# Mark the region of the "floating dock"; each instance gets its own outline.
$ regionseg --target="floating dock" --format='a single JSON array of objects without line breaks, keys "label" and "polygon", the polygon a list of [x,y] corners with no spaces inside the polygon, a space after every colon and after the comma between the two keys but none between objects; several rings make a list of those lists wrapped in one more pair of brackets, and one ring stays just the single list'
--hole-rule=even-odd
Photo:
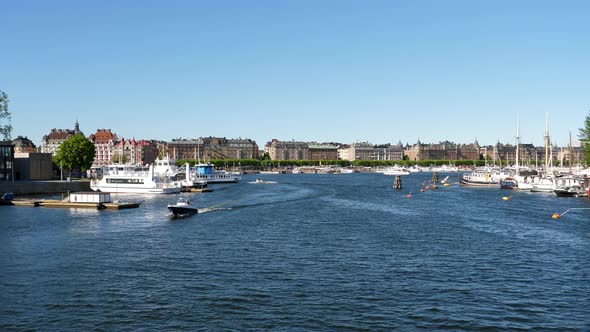
[{"label": "floating dock", "polygon": [[62,200],[34,200],[22,199],[4,200],[2,205],[6,205],[30,207],[68,208],[81,208],[102,210],[105,209],[112,209],[117,210],[121,209],[138,208],[141,203],[133,202],[126,202],[110,201],[110,193],[84,192],[80,192],[76,193],[72,193],[66,198]]}]

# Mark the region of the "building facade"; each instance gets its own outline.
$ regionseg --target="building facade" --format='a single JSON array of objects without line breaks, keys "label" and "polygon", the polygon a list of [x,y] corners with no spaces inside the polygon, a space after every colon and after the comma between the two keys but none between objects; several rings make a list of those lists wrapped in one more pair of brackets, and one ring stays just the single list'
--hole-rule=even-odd
[{"label": "building facade", "polygon": [[0,141],[0,181],[15,181],[14,174],[14,146],[11,141]]},{"label": "building facade", "polygon": [[26,137],[18,136],[16,139],[12,140],[12,144],[14,145],[15,149],[15,154],[20,153],[33,153],[37,152],[37,149],[35,145],[31,140]]},{"label": "building facade", "polygon": [[374,150],[372,160],[378,160],[395,161],[404,160],[404,150],[403,146],[400,141],[397,145],[393,145],[387,144],[374,146]]},{"label": "building facade", "polygon": [[53,176],[52,170],[53,168],[53,164],[52,155],[49,153],[25,152],[15,153],[14,166],[15,164],[15,180],[51,180]]},{"label": "building facade", "polygon": [[55,155],[61,144],[66,141],[70,137],[79,134],[83,134],[80,130],[78,121],[76,121],[74,130],[66,129],[52,129],[48,135],[43,136],[41,146],[41,152],[46,153],[50,153],[53,155]]},{"label": "building facade", "polygon": [[338,145],[333,144],[308,143],[308,158],[311,160],[338,160]]},{"label": "building facade", "polygon": [[166,143],[165,150],[172,159],[181,160],[179,159],[201,160],[224,159],[258,159],[259,155],[259,148],[255,141],[248,139],[231,139],[215,137],[201,138],[195,139],[174,139]]},{"label": "building facade", "polygon": [[457,144],[448,141],[437,143],[424,144],[419,141],[415,144],[406,146],[404,152],[408,157],[409,160],[417,161],[426,160],[459,160],[463,159],[470,160],[478,160],[480,157],[480,146],[476,139],[475,143],[465,144]]},{"label": "building facade", "polygon": [[293,141],[285,142],[274,139],[266,144],[265,148],[265,152],[267,152],[272,160],[309,160],[309,150],[308,143],[303,142],[299,142]]},{"label": "building facade", "polygon": [[113,162],[113,158],[115,151],[115,145],[117,142],[117,135],[110,130],[112,129],[98,129],[96,133],[90,135],[88,138],[95,146],[95,158],[93,163],[93,167],[99,167],[108,165]]},{"label": "building facade", "polygon": [[354,143],[351,145],[347,154],[348,154],[349,161],[360,160],[373,160],[374,154],[374,145],[370,144],[367,142],[360,142],[358,143]]},{"label": "building facade", "polygon": [[159,142],[155,141],[128,139],[122,139],[114,145],[113,159],[112,162],[120,164],[139,165],[151,164],[156,160],[159,154]]}]

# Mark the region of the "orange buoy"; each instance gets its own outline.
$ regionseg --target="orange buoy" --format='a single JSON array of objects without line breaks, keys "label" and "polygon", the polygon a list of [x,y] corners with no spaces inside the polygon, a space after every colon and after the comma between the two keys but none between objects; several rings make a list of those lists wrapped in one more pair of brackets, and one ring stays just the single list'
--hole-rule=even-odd
[{"label": "orange buoy", "polygon": [[555,212],[552,216],[553,219],[557,219],[560,218],[560,215],[556,213]]},{"label": "orange buoy", "polygon": [[507,201],[511,199],[513,197],[511,196],[506,196],[502,197],[503,202],[504,201]]},{"label": "orange buoy", "polygon": [[407,199],[408,198],[411,198],[411,193],[409,193],[405,195]]}]

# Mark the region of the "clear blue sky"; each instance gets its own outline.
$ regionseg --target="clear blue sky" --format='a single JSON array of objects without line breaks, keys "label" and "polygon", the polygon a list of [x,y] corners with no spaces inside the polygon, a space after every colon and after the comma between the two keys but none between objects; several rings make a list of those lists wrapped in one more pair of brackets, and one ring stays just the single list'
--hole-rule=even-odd
[{"label": "clear blue sky", "polygon": [[283,140],[390,143],[454,141],[468,144],[477,138],[480,144],[514,143],[517,113],[520,113],[522,142],[542,145],[546,111],[552,138],[558,145],[567,145],[570,129],[575,139],[590,110],[590,1],[511,1],[418,1],[277,0],[201,1],[14,1],[0,0],[2,32],[0,89],[9,95],[14,136],[27,136],[37,144],[53,128],[72,128],[77,117],[86,136],[101,128],[110,128],[121,137],[166,140],[207,136],[254,138],[261,147],[272,138]]}]

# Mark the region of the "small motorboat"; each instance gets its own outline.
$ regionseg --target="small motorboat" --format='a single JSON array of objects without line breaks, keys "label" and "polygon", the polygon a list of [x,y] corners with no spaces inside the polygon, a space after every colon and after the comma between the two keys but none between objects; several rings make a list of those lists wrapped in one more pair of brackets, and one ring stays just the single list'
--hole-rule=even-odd
[{"label": "small motorboat", "polygon": [[517,185],[517,183],[515,179],[511,177],[507,177],[507,178],[500,180],[500,188],[503,189],[514,189]]},{"label": "small motorboat", "polygon": [[567,186],[557,187],[557,188],[553,190],[556,196],[561,197],[577,197],[584,196],[585,193],[583,189],[580,185],[570,185],[572,186]]},{"label": "small motorboat", "polygon": [[258,178],[254,181],[252,181],[248,183],[255,184],[275,184],[278,182],[274,181],[267,181],[260,178]]},{"label": "small motorboat", "polygon": [[185,198],[181,197],[182,198],[179,198],[176,204],[168,204],[167,208],[173,213],[174,217],[180,217],[189,216],[194,214],[198,214],[198,208],[195,207],[191,205],[189,200]]}]

